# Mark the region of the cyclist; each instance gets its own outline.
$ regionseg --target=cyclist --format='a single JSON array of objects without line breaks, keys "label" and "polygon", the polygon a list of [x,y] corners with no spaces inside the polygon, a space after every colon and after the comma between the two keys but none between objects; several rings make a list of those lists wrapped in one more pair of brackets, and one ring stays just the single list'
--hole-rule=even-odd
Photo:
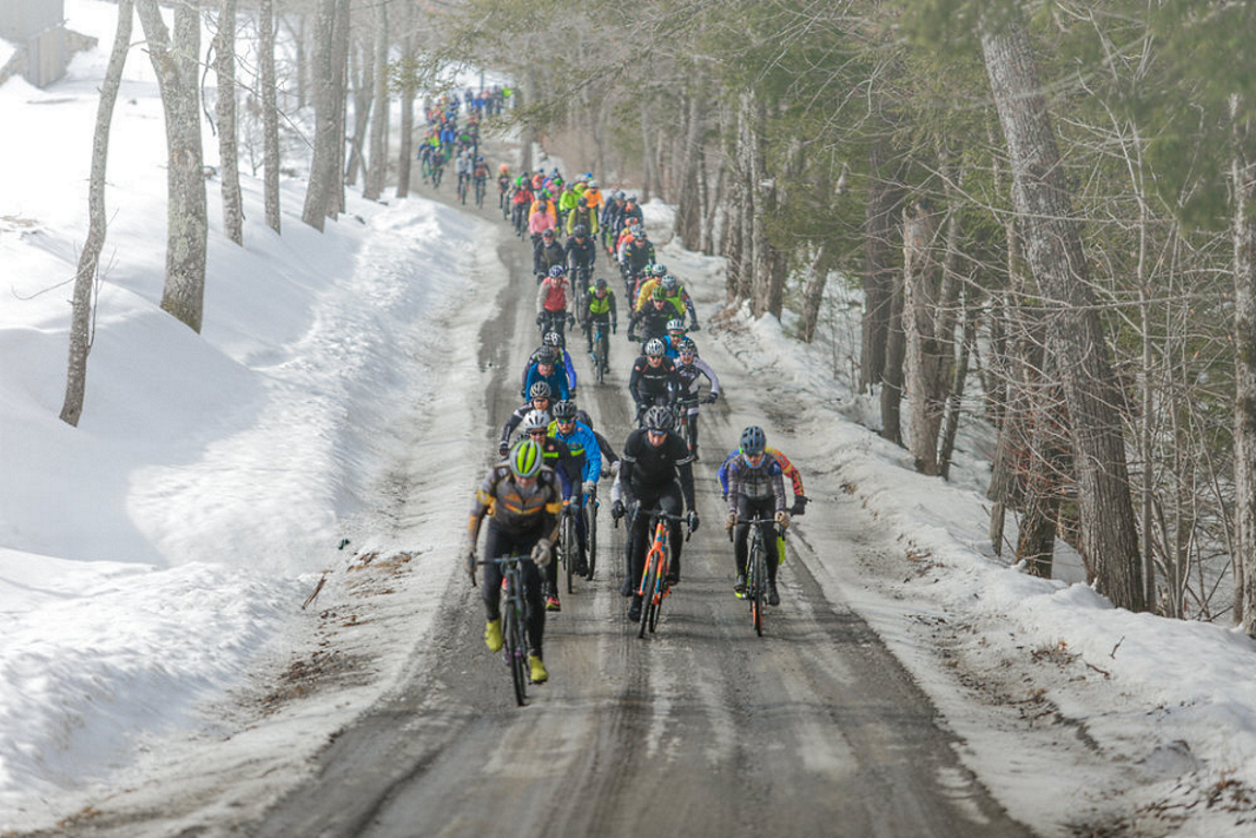
[{"label": "cyclist", "polygon": [[534,200],[533,193],[530,188],[527,173],[525,172],[518,177],[512,193],[512,219],[515,230],[521,236],[527,225],[527,213]]},{"label": "cyclist", "polygon": [[628,387],[637,409],[638,425],[650,407],[662,406],[669,410],[679,391],[679,382],[674,362],[665,356],[662,341],[656,338],[646,342],[644,354],[635,361],[630,377]]},{"label": "cyclist", "polygon": [[565,268],[561,265],[554,265],[549,270],[549,274],[538,286],[536,305],[537,316],[536,321],[542,332],[555,331],[565,338],[564,327],[574,322],[574,316],[571,312],[572,304],[572,287],[565,275]]},{"label": "cyclist", "polygon": [[557,224],[557,212],[549,191],[542,189],[529,209],[528,222],[528,229],[532,235],[534,247],[540,240],[542,233],[546,230],[553,230]]},{"label": "cyclist", "polygon": [[[531,649],[529,660],[531,681],[543,684],[548,678],[542,651],[545,617],[541,594],[541,570],[552,562],[552,547],[558,535],[558,517],[561,507],[561,498],[555,475],[544,463],[540,445],[529,439],[520,441],[505,460],[491,468],[478,490],[470,515],[465,552],[470,567],[474,567],[479,530],[486,514],[489,519],[483,554],[487,560],[522,553],[531,557],[522,563],[524,595],[530,607],[528,630]],[[484,639],[490,651],[498,652],[503,646],[500,609],[501,567],[494,563],[485,564],[485,578],[481,593],[487,617]]]},{"label": "cyclist", "polygon": [[[698,460],[698,426],[699,404],[710,404],[715,402],[720,394],[720,385],[718,377],[712,368],[698,356],[695,343],[687,337],[680,340],[677,346],[676,372],[679,383],[678,409],[686,411],[692,442],[691,453],[695,461]],[[707,397],[700,399],[700,380],[704,375],[711,384]]]},{"label": "cyclist", "polygon": [[635,278],[641,276],[646,266],[655,262],[656,256],[655,249],[643,225],[639,225],[630,240],[626,240],[620,251],[620,260],[624,267],[625,275]]},{"label": "cyclist", "polygon": [[[781,451],[771,446],[765,446],[765,452],[773,456],[781,465],[783,477],[790,480],[794,498],[790,513],[794,517],[804,515],[809,499],[805,494],[801,473]],[[735,449],[730,452],[717,472],[723,499],[727,501],[728,487],[728,464],[739,452]],[[778,563],[784,563],[786,557],[785,540],[783,534],[778,534],[777,539]]]},{"label": "cyclist", "polygon": [[[564,507],[570,504],[574,494],[579,493],[582,487],[582,462],[573,456],[566,443],[548,434],[552,418],[548,412],[531,411],[522,422],[523,435],[540,445],[546,464],[557,473]],[[544,586],[545,609],[551,611],[561,611],[561,603],[558,596],[557,567],[553,567],[547,571]]]},{"label": "cyclist", "polygon": [[[561,366],[566,376],[568,384],[570,397],[574,398],[577,385],[577,374],[570,355],[566,350],[563,344],[563,336],[557,332],[551,331],[544,334],[542,345],[535,350],[530,356],[524,371],[523,381],[527,382],[528,374],[538,361],[546,348],[552,349],[556,366]],[[527,393],[526,387],[522,392]]]},{"label": "cyclist", "polygon": [[586,510],[589,499],[596,494],[596,487],[602,471],[601,449],[597,439],[590,428],[579,421],[576,404],[571,401],[560,401],[554,407],[553,414],[554,420],[548,428],[548,435],[566,444],[570,452],[581,464],[581,484],[578,492],[574,484],[570,507],[576,516],[578,555],[574,571],[581,576],[588,573],[587,557],[587,521]]},{"label": "cyclist", "polygon": [[[766,436],[759,426],[748,426],[742,433],[738,452],[725,464],[728,476],[726,529],[735,527],[735,559],[737,576],[734,591],[739,596],[744,595],[746,588],[746,569],[749,525],[738,521],[770,517],[783,529],[789,525],[781,466],[777,459],[766,452]],[[776,584],[778,562],[768,561],[768,603],[773,606],[779,605],[780,600]],[[775,542],[773,522],[760,524],[760,532],[765,546]]]},{"label": "cyclist", "polygon": [[647,341],[652,338],[665,336],[667,329],[667,325],[675,316],[675,310],[665,298],[663,290],[657,286],[653,291],[650,304],[643,308],[633,312],[629,321],[628,330],[628,337],[630,341],[636,341],[638,331],[642,332],[642,339]]},{"label": "cyclist", "polygon": [[672,318],[667,322],[665,327],[666,331],[662,338],[665,348],[665,354],[670,358],[675,359],[678,355],[678,347],[680,342],[686,338],[684,321],[677,318]]},{"label": "cyclist", "polygon": [[489,167],[482,154],[475,157],[472,173],[476,195],[486,190],[486,185],[489,172]]},{"label": "cyclist", "polygon": [[[634,597],[627,617],[634,622],[640,618],[642,599],[635,586],[642,576],[647,545],[652,535],[648,531],[650,510],[658,506],[666,513],[679,516],[687,507],[689,530],[697,530],[699,522],[695,504],[691,459],[684,443],[672,430],[672,413],[665,407],[655,407],[646,412],[644,427],[632,432],[625,442],[621,461],[620,484],[621,492],[620,511],[631,509],[629,568],[620,594]],[[669,585],[680,581],[680,563],[683,540],[680,536],[680,521],[670,521],[669,536],[672,557],[666,580]]]},{"label": "cyclist", "polygon": [[540,240],[534,247],[534,272],[538,283],[542,282],[554,266],[566,266],[568,257],[565,248],[556,241],[556,235],[554,229],[547,229],[542,232]]},{"label": "cyclist", "polygon": [[569,235],[574,235],[574,231],[577,226],[584,226],[589,236],[595,238],[598,231],[598,211],[591,206],[587,197],[581,196],[576,201],[576,205],[569,214],[566,221],[566,229]]},{"label": "cyclist", "polygon": [[611,334],[615,334],[617,330],[617,318],[616,299],[614,293],[610,290],[608,281],[602,277],[595,280],[592,292],[588,297],[588,304],[586,313],[588,326],[586,332],[589,355],[593,354],[594,324],[600,324],[604,330],[609,327]]},{"label": "cyclist", "polygon": [[[605,202],[604,197],[596,180],[591,178],[588,181],[587,187],[581,195],[587,200],[587,204],[592,213],[600,219],[600,215]],[[590,225],[591,235],[596,235],[599,228],[595,225]]]},{"label": "cyclist", "polygon": [[509,173],[509,168],[508,164],[500,164],[497,182],[499,190],[499,209],[505,209],[508,195],[512,187],[512,179]]},{"label": "cyclist", "polygon": [[528,401],[513,412],[503,427],[499,442],[499,454],[504,458],[509,451],[511,435],[527,414],[534,410],[548,412],[552,403],[552,393],[548,383],[542,380],[534,383],[527,391]]},{"label": "cyclist", "polygon": [[545,347],[538,351],[536,364],[529,368],[525,382],[526,391],[531,395],[533,386],[540,381],[546,383],[550,390],[551,395],[557,395],[560,400],[568,399],[570,395],[566,372],[557,368],[557,356],[551,347]]},{"label": "cyclist", "polygon": [[457,188],[463,197],[463,204],[465,200],[464,184],[469,187],[472,177],[473,163],[469,153],[464,150],[459,152],[456,160],[455,169],[457,176]]},{"label": "cyclist", "polygon": [[621,210],[616,220],[617,226],[614,232],[617,236],[627,227],[640,225],[644,230],[643,211],[637,202],[637,198],[634,194],[626,197]]},{"label": "cyclist", "polygon": [[572,273],[574,289],[576,296],[577,310],[582,328],[587,329],[587,319],[586,314],[589,286],[596,258],[597,249],[583,224],[575,226],[565,246],[565,257],[568,268]]},{"label": "cyclist", "polygon": [[602,243],[607,250],[608,256],[614,258],[614,247],[619,233],[618,219],[623,209],[625,202],[624,192],[620,191],[615,191],[606,203],[601,215],[599,223],[602,234]]},{"label": "cyclist", "polygon": [[562,191],[558,199],[558,208],[561,222],[566,226],[568,218],[577,207],[580,194],[575,188],[569,188]]}]

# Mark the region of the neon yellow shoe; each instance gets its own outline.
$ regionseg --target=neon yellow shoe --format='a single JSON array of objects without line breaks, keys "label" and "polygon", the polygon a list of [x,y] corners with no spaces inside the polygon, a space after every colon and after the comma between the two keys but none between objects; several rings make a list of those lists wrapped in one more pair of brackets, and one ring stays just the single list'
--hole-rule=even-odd
[{"label": "neon yellow shoe", "polygon": [[487,621],[484,636],[485,643],[491,652],[497,652],[501,650],[503,646],[503,637],[501,629],[501,619]]},{"label": "neon yellow shoe", "polygon": [[786,546],[784,537],[778,536],[777,539],[778,561],[778,565],[784,564],[786,560]]},{"label": "neon yellow shoe", "polygon": [[529,660],[531,671],[531,681],[536,684],[543,683],[548,680],[548,672],[541,658],[535,655],[530,655]]}]

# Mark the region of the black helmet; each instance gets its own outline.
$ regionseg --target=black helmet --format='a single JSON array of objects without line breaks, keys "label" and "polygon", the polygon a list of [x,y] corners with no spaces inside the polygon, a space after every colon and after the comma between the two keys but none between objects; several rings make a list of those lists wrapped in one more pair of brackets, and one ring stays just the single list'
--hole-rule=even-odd
[{"label": "black helmet", "polygon": [[552,413],[555,420],[562,422],[576,419],[577,415],[577,408],[575,403],[569,400],[563,400],[554,405]]},{"label": "black helmet", "polygon": [[543,338],[543,344],[552,347],[561,347],[563,344],[563,336],[556,331],[547,331]]},{"label": "black helmet", "polygon": [[603,290],[608,288],[608,281],[604,278],[597,278],[594,284],[596,290]]},{"label": "black helmet", "polygon": [[556,361],[556,354],[553,348],[547,345],[541,347],[536,354],[536,359],[538,364],[543,364],[554,365]]},{"label": "black helmet", "polygon": [[588,231],[586,226],[582,224],[578,224],[573,227],[573,235],[576,237],[582,237],[587,235]]}]

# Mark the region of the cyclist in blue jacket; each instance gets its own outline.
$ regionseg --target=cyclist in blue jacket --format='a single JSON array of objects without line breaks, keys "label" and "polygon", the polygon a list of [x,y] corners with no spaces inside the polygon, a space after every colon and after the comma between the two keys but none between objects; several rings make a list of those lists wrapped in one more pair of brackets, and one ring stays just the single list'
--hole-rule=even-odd
[{"label": "cyclist in blue jacket", "polygon": [[585,510],[588,500],[596,491],[596,485],[601,475],[602,465],[601,449],[596,436],[588,426],[578,420],[576,403],[570,401],[560,401],[553,408],[554,421],[549,428],[549,435],[565,443],[572,456],[582,463],[581,477],[582,481],[578,491],[573,485],[571,513],[576,515],[576,526],[578,542],[578,555],[575,566],[575,573],[582,575],[587,574],[587,521]]},{"label": "cyclist in blue jacket", "polygon": [[565,370],[557,366],[557,356],[552,347],[545,346],[538,350],[535,364],[528,370],[524,384],[525,393],[530,391],[532,386],[539,381],[545,381],[549,386],[552,394],[556,395],[559,400],[566,400],[570,398],[570,390]]}]

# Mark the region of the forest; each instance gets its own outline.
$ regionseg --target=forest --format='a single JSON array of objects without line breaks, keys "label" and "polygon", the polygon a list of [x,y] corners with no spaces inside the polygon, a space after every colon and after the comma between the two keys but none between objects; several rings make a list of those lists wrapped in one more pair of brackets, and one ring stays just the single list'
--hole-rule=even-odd
[{"label": "forest", "polygon": [[[1122,609],[1236,624],[1256,638],[1256,80],[1251,55],[1256,8],[1241,0],[1076,0],[704,0],[613,4],[597,0],[179,0],[167,26],[158,0],[118,0],[118,45],[141,39],[161,86],[170,156],[164,310],[199,332],[203,315],[208,195],[201,138],[202,119],[214,123],[225,229],[241,245],[239,167],[265,175],[267,222],[279,235],[279,183],[293,143],[313,146],[303,222],[320,230],[343,212],[346,188],[374,199],[406,195],[427,105],[469,71],[510,80],[513,106],[483,132],[523,139],[525,169],[535,147],[676,208],[675,234],[687,248],[726,259],[727,307],[789,322],[800,342],[823,336],[836,284],[856,289],[864,300],[857,386],[881,400],[880,435],[908,449],[918,472],[946,480],[958,426],[986,422],[999,436],[989,484],[991,542],[1036,575],[1050,576],[1058,540],[1078,550],[1094,587]],[[101,92],[90,192],[91,221],[76,280],[64,421],[74,425],[82,413],[92,307],[104,243],[108,128],[124,58],[115,56]],[[208,73],[235,96],[201,94]]]}]

